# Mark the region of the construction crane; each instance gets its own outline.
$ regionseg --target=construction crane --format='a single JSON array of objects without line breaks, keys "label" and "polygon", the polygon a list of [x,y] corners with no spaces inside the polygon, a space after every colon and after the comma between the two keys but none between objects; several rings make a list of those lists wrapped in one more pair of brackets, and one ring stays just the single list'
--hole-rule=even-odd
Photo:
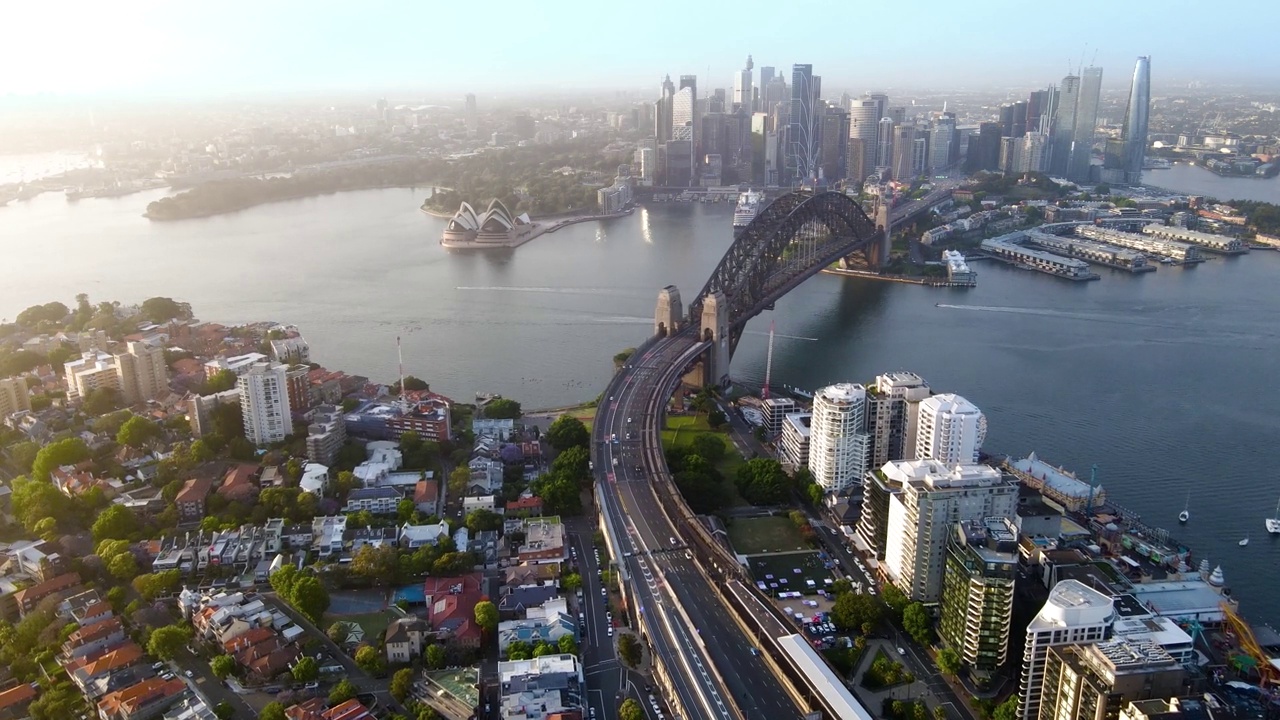
[{"label": "construction crane", "polygon": [[1256,671],[1259,677],[1258,684],[1264,688],[1280,683],[1280,674],[1272,663],[1270,655],[1260,646],[1247,622],[1235,612],[1234,608],[1227,601],[1219,603],[1230,629],[1235,635],[1242,655],[1238,654],[1231,659],[1238,669]]},{"label": "construction crane", "polygon": [[769,400],[771,372],[774,343],[774,332],[775,328],[773,319],[771,319],[768,344],[766,367],[764,381],[761,393],[761,400]]}]

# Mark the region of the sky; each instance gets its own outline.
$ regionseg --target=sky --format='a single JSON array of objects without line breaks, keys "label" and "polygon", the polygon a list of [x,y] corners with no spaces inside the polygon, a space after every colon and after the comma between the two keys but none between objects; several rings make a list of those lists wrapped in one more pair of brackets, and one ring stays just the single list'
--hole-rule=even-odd
[{"label": "sky", "polygon": [[[165,98],[319,92],[404,93],[429,97],[467,92],[517,95],[567,89],[657,91],[662,75],[698,74],[700,89],[727,86],[750,52],[757,67],[812,63],[827,91],[900,88],[945,90],[1048,85],[1083,60],[1103,66],[1105,86],[1125,87],[1137,55],[1151,55],[1155,90],[1191,82],[1260,84],[1280,80],[1280,46],[1230,23],[1274,16],[1270,1],[1224,0],[1207,5],[1183,0],[1069,0],[1065,2],[824,0],[654,0],[635,3],[551,0],[397,1],[191,0],[9,0],[0,30],[0,96],[42,94]],[[1219,40],[1201,35],[1196,20],[1225,23]]]}]

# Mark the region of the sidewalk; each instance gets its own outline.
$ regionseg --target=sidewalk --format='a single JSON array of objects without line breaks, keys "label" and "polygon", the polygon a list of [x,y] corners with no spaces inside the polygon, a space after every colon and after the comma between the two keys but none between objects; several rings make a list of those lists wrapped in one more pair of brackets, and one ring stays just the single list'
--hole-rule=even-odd
[{"label": "sidewalk", "polygon": [[[873,716],[882,717],[881,709],[886,698],[905,701],[919,701],[923,700],[931,717],[935,707],[942,705],[951,705],[949,701],[935,696],[926,681],[918,677],[912,683],[901,684],[880,690],[873,691],[863,686],[861,682],[862,677],[870,668],[878,652],[882,651],[886,656],[911,670],[908,663],[898,654],[896,646],[884,639],[873,639],[868,641],[864,652],[853,675],[854,679],[849,688]],[[954,720],[958,717],[952,708],[948,708],[948,719]]]}]

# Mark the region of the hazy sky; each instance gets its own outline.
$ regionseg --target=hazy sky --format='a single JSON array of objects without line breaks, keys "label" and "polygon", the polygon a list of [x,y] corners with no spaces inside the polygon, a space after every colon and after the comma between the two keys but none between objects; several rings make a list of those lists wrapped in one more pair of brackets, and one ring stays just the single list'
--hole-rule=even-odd
[{"label": "hazy sky", "polygon": [[[1155,89],[1194,80],[1258,83],[1280,78],[1280,45],[1232,23],[1274,16],[1273,0],[1201,2],[1140,0],[1030,2],[913,0],[770,1],[660,0],[623,3],[600,0],[403,1],[185,0],[14,0],[6,3],[0,38],[0,95],[41,93],[184,96],[231,93],[349,91],[396,94],[514,93],[556,89],[655,89],[663,74],[698,74],[700,88],[725,86],[750,52],[759,66],[811,62],[829,90],[899,87],[940,89],[1000,85],[1036,86],[1055,82],[1083,57],[1105,67],[1107,86],[1125,86],[1136,55],[1152,54]],[[1221,22],[1222,37],[1205,37],[1199,30]]]}]

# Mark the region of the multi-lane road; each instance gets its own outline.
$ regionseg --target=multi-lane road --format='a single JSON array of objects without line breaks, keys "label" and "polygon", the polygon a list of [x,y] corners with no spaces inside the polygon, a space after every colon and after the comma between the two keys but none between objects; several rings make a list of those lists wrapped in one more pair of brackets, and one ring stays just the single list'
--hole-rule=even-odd
[{"label": "multi-lane road", "polygon": [[604,505],[600,510],[608,517],[623,557],[616,559],[625,569],[634,609],[654,631],[646,640],[667,669],[679,704],[686,709],[688,719],[724,720],[740,717],[791,717],[799,713],[782,686],[752,649],[755,645],[732,620],[694,560],[683,530],[677,529],[666,514],[654,483],[668,481],[658,433],[668,395],[681,370],[703,348],[691,334],[668,338],[642,350],[618,373],[601,402],[594,428],[594,459]]}]

